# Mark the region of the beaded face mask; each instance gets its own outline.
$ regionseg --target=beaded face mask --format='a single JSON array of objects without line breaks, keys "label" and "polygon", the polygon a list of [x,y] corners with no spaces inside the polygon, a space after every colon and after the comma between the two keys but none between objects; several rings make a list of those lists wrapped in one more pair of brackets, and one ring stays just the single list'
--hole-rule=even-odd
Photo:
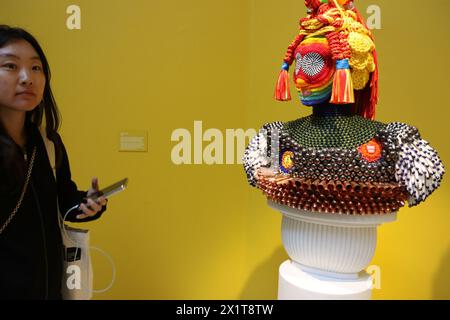
[{"label": "beaded face mask", "polygon": [[354,6],[352,0],[305,0],[309,15],[300,20],[300,31],[287,49],[276,85],[274,96],[278,101],[287,101],[291,99],[289,84],[289,67],[295,63],[294,81],[303,104],[309,106],[320,104],[326,102],[340,105],[355,104],[355,113],[369,119],[375,119],[375,109],[378,99],[378,73],[376,52],[372,34],[365,24],[362,17]]},{"label": "beaded face mask", "polygon": [[300,98],[303,104],[309,106],[315,105],[330,100],[333,84],[333,78],[335,70],[335,63],[332,58],[331,50],[325,37],[314,37],[305,40],[298,46],[295,52],[295,64],[294,81],[299,93]]}]

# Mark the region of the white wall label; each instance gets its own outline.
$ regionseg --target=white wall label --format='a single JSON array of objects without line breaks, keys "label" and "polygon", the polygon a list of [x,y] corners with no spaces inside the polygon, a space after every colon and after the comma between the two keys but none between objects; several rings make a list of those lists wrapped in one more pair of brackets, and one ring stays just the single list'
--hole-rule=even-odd
[{"label": "white wall label", "polygon": [[128,131],[126,132],[121,132],[120,134],[119,147],[119,151],[126,152],[147,152],[148,138],[147,131]]}]

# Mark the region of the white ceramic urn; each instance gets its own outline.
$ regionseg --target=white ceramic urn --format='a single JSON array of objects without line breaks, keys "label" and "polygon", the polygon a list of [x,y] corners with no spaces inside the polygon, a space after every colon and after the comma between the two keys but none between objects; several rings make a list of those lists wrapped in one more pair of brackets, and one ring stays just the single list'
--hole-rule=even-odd
[{"label": "white ceramic urn", "polygon": [[375,253],[377,238],[377,228],[380,224],[395,221],[398,214],[394,213],[379,215],[357,215],[335,214],[303,211],[269,201],[269,206],[282,213],[282,243],[291,260],[285,262],[280,266],[278,299],[371,299],[372,279],[364,270],[370,263]]}]

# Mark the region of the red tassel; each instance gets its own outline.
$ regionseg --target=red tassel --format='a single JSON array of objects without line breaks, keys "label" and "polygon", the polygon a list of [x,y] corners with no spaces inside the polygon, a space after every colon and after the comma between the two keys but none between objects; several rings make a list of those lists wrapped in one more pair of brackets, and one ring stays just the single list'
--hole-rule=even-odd
[{"label": "red tassel", "polygon": [[377,54],[375,49],[373,52],[373,56],[375,65],[375,69],[372,75],[371,76],[371,85],[370,83],[371,90],[370,103],[367,112],[367,118],[372,119],[372,121],[375,117],[375,111],[378,100],[378,69]]},{"label": "red tassel", "polygon": [[350,69],[337,69],[334,76],[332,94],[330,102],[334,104],[349,104],[355,102],[354,94],[353,85],[350,72]]},{"label": "red tassel", "polygon": [[289,83],[289,75],[287,71],[285,70],[281,70],[276,86],[274,96],[276,100],[281,101],[287,101],[291,100],[290,90]]}]

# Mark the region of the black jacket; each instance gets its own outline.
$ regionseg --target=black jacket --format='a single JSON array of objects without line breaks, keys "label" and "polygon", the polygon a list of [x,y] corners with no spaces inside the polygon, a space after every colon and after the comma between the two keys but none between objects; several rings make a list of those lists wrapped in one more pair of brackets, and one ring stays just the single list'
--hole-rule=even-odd
[{"label": "black jacket", "polygon": [[[61,299],[60,293],[62,273],[63,249],[57,214],[57,196],[59,201],[60,212],[63,216],[68,209],[81,202],[88,192],[78,191],[76,184],[72,181],[68,157],[64,146],[58,134],[59,149],[56,153],[57,159],[57,183],[55,181],[43,140],[36,126],[27,125],[27,155],[31,157],[33,147],[37,145],[37,152],[29,186],[21,206],[15,217],[0,236],[0,299]],[[0,168],[0,226],[2,226],[16,205],[23,187],[23,183],[10,183],[6,171],[1,172],[9,168]],[[79,222],[99,219],[105,208],[94,217],[76,221],[75,216],[81,212],[75,210],[65,220]],[[24,158],[20,156],[17,164],[26,171],[26,164]],[[17,152],[22,152],[16,144]],[[10,139],[2,135],[1,139]]]}]

